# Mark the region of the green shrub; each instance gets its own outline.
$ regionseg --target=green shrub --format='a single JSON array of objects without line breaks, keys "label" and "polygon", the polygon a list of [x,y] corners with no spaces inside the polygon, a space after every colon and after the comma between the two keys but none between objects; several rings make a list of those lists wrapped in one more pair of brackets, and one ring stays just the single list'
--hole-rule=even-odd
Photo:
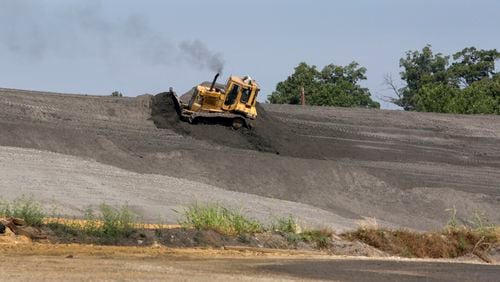
[{"label": "green shrub", "polygon": [[302,241],[308,242],[312,242],[316,243],[316,247],[320,249],[325,249],[329,247],[331,242],[331,238],[333,234],[333,232],[325,229],[320,229],[322,230],[307,230],[301,233],[300,236]]},{"label": "green shrub", "polygon": [[0,202],[0,216],[8,217],[12,217],[19,218],[25,221],[26,224],[30,226],[41,226],[46,215],[40,203],[36,201],[33,197],[27,197],[23,196],[18,198],[10,203],[6,202]]},{"label": "green shrub", "polygon": [[183,213],[184,220],[178,222],[185,227],[192,227],[201,230],[213,230],[222,234],[229,235],[238,235],[248,233],[258,233],[263,231],[262,224],[255,220],[247,218],[239,213],[218,205],[211,204],[207,205],[193,205],[185,209]]},{"label": "green shrub", "polygon": [[83,221],[66,221],[63,219],[50,222],[46,225],[59,237],[70,241],[77,237],[80,241],[93,243],[106,244],[119,244],[121,240],[127,239],[137,230],[136,223],[136,216],[132,213],[127,205],[116,208],[103,203],[99,207],[97,214],[91,207],[86,209]]},{"label": "green shrub", "polygon": [[285,236],[290,244],[296,245],[300,241],[311,243],[315,243],[317,248],[322,249],[328,248],[330,245],[333,232],[329,230],[325,229],[320,229],[300,231],[300,227],[294,218],[290,214],[288,217],[284,217],[276,219],[271,225],[272,231],[280,233]]},{"label": "green shrub", "polygon": [[136,220],[136,216],[132,213],[127,204],[119,208],[114,208],[104,203],[99,206],[99,214],[97,217],[91,209],[87,209],[85,217],[85,223],[83,227],[84,231],[89,235],[95,236],[106,242],[116,242],[123,238],[128,238],[134,231],[134,224]]},{"label": "green shrub", "polygon": [[295,220],[290,214],[288,217],[277,218],[271,225],[271,229],[276,232],[285,233],[297,233],[298,231],[298,225]]}]

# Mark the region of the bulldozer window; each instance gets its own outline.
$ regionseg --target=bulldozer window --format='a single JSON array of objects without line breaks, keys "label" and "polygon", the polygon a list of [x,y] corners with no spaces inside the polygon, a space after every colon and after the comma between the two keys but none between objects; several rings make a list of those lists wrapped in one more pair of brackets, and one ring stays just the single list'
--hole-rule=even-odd
[{"label": "bulldozer window", "polygon": [[251,105],[253,106],[255,103],[256,98],[259,92],[258,88],[255,92],[254,97],[253,95],[252,100],[250,104]]},{"label": "bulldozer window", "polygon": [[245,88],[242,91],[242,93],[240,101],[242,103],[247,103],[249,99],[251,93],[251,89]]},{"label": "bulldozer window", "polygon": [[236,99],[239,92],[239,88],[241,88],[237,85],[234,85],[227,96],[224,104],[227,105],[233,105]]}]

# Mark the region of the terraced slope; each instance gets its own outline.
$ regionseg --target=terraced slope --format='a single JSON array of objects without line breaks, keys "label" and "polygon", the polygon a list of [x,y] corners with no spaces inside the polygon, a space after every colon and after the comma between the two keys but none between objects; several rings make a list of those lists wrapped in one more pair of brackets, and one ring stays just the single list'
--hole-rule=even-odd
[{"label": "terraced slope", "polygon": [[[238,201],[255,198],[247,194],[298,203],[319,211],[316,223],[338,227],[347,227],[366,217],[375,217],[379,223],[422,229],[440,228],[446,221],[449,215],[445,210],[454,206],[463,220],[477,211],[483,212],[494,222],[500,224],[500,117],[429,114],[377,110],[290,106],[286,105],[261,105],[255,130],[234,131],[224,126],[203,124],[193,125],[178,122],[165,97],[144,95],[136,98],[121,98],[58,94],[4,89],[0,89],[0,146],[17,147],[47,151],[73,156],[83,161],[96,162],[133,173],[162,175],[215,189],[196,199],[213,200],[208,196],[219,188],[237,192]],[[102,176],[96,176],[93,182],[84,180],[75,188],[97,187],[103,192],[97,196],[90,196],[85,193],[56,199],[79,210],[83,203],[96,203],[115,198],[132,201],[133,193],[117,196],[120,190],[108,182],[96,187]],[[21,172],[16,185],[0,182],[2,195],[19,194],[21,188],[27,194],[36,190],[35,184],[25,185]],[[156,199],[168,198],[168,193],[175,194],[175,190],[149,189],[145,198]],[[277,201],[277,211],[285,210],[300,217],[311,218],[302,209],[289,206],[285,208]],[[0,174],[13,175],[7,168],[14,160],[5,159],[0,166]],[[143,206],[143,214],[154,215],[155,208]],[[55,187],[63,193],[67,187],[63,181]],[[138,192],[145,183],[139,182],[134,187]],[[164,187],[174,185],[166,181],[158,185]],[[47,160],[45,169],[50,169],[52,164]],[[37,166],[45,162],[41,158]],[[162,205],[158,199],[154,205]],[[18,163],[19,171],[24,166]]]}]

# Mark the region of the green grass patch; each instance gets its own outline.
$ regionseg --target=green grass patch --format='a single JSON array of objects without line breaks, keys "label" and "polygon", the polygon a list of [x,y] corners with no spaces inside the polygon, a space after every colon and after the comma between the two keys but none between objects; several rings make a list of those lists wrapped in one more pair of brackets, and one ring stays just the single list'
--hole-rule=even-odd
[{"label": "green grass patch", "polygon": [[300,230],[299,226],[294,218],[290,215],[287,217],[276,218],[271,224],[271,229],[272,231],[281,233],[285,234],[290,233],[298,233]]},{"label": "green grass patch", "polygon": [[0,217],[13,217],[22,219],[27,225],[37,227],[43,225],[43,220],[46,216],[45,212],[41,204],[35,200],[31,197],[23,196],[11,202],[0,201]]},{"label": "green grass patch", "polygon": [[321,229],[319,230],[307,230],[301,233],[300,235],[302,240],[306,242],[313,242],[315,243],[317,248],[321,249],[325,249],[329,248],[331,244],[331,240],[333,233],[332,231],[325,229]]},{"label": "green grass patch", "polygon": [[76,223],[70,224],[62,222],[51,222],[46,225],[55,232],[58,237],[66,239],[70,239],[73,237],[77,237],[83,241],[87,241],[104,244],[119,244],[121,240],[125,240],[131,236],[136,230],[136,225],[137,217],[132,213],[127,205],[116,208],[103,203],[100,205],[97,213],[90,208],[86,210],[83,223]]},{"label": "green grass patch", "polygon": [[235,235],[259,233],[264,231],[263,225],[258,221],[248,218],[237,212],[215,204],[208,204],[206,205],[193,205],[186,208],[182,214],[184,219],[179,222],[183,227],[190,227],[201,230],[212,230],[225,235]]},{"label": "green grass patch", "polygon": [[87,210],[85,217],[86,223],[84,226],[85,233],[110,241],[116,241],[122,238],[127,238],[133,233],[136,220],[136,216],[132,213],[127,205],[117,208],[105,204],[101,204],[99,208],[99,212],[96,216],[91,209]]},{"label": "green grass patch", "polygon": [[300,241],[308,243],[314,243],[318,249],[324,249],[328,248],[331,244],[331,238],[334,232],[326,229],[322,229],[308,230],[302,231],[300,226],[294,218],[290,214],[288,217],[284,217],[275,219],[271,224],[271,230],[279,233],[286,237],[289,243],[295,245]]}]

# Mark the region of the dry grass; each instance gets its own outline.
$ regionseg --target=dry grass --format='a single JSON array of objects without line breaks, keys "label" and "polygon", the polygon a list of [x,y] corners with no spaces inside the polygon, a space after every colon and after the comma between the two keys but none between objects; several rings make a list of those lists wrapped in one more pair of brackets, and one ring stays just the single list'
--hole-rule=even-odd
[{"label": "dry grass", "polygon": [[358,230],[342,235],[349,240],[358,240],[390,254],[406,257],[427,258],[455,258],[471,253],[480,254],[485,252],[492,246],[500,242],[500,228],[493,228],[480,230],[462,226],[459,227],[447,228],[439,232],[428,232],[424,233],[401,229],[397,230],[368,228],[359,228]]},{"label": "dry grass", "polygon": [[500,244],[500,228],[491,224],[484,214],[476,211],[468,220],[459,220],[457,217],[457,211],[454,207],[446,211],[452,212],[450,218],[446,226],[443,230],[434,232],[419,232],[403,229],[393,230],[384,228],[380,228],[375,224],[360,224],[356,231],[346,233],[341,236],[352,241],[358,240],[388,253],[405,257],[428,258],[454,258],[470,254],[474,254],[486,261],[489,260],[486,254],[489,249],[494,246]]}]

